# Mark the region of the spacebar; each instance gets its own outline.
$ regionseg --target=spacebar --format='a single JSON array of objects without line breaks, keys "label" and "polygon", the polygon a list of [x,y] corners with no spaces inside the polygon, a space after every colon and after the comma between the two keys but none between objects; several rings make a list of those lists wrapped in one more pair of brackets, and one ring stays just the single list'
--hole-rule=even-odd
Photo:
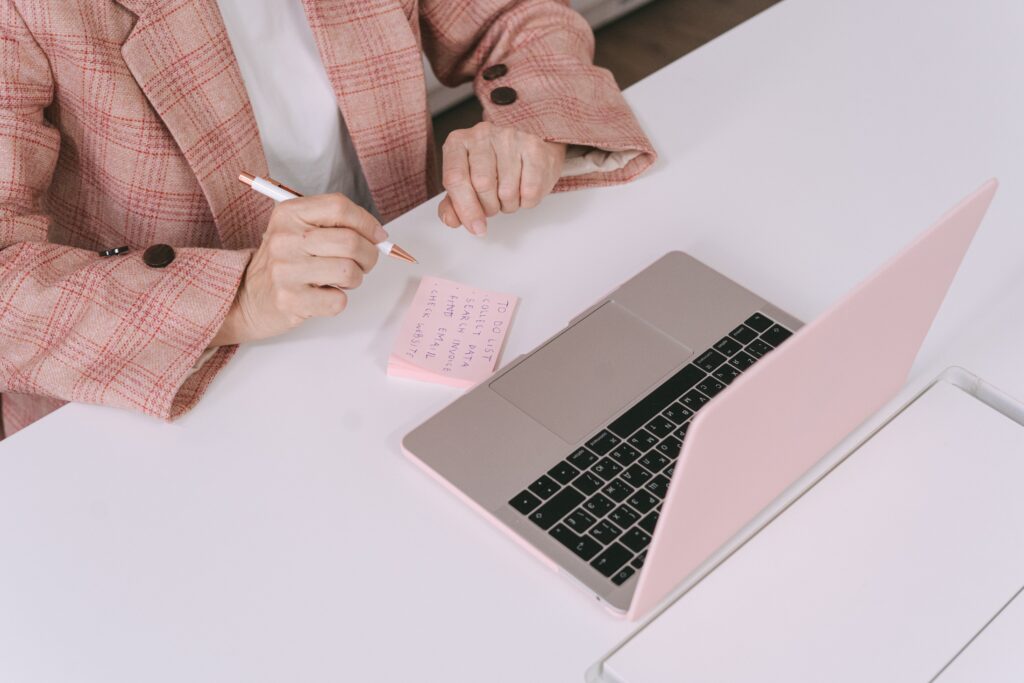
[{"label": "spacebar", "polygon": [[609,425],[608,429],[621,438],[625,439],[671,403],[696,384],[705,376],[705,372],[691,363],[682,369]]}]

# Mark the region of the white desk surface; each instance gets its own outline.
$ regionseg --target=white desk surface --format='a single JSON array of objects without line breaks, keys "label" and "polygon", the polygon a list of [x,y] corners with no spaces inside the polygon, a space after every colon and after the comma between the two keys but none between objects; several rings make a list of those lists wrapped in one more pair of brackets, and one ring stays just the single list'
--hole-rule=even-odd
[{"label": "white desk surface", "polygon": [[415,268],[384,262],[338,320],[319,321],[283,338],[243,348],[193,413],[172,425],[98,406],[69,406],[0,445],[0,681],[571,681],[633,629],[552,573],[405,460],[398,447],[402,435],[457,395],[453,390],[386,378],[386,355],[418,277],[431,273],[522,296],[504,358],[526,352],[600,297],[669,249],[684,249],[804,319],[810,319],[981,181],[997,175],[1004,184],[920,356],[912,382],[919,385],[947,364],[960,363],[1012,394],[1024,397],[1024,361],[1019,357],[1024,289],[1024,96],[1019,86],[1024,6],[997,0],[788,0],[630,89],[627,95],[661,155],[660,164],[635,184],[552,197],[536,210],[496,220],[484,241],[439,226],[433,201],[389,225],[392,234],[425,264]]}]

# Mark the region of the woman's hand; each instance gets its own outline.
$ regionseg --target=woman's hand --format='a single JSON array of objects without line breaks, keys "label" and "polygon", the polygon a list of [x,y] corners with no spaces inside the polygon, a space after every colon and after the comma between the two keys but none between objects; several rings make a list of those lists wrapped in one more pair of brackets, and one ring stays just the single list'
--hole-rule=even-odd
[{"label": "woman's hand", "polygon": [[561,175],[566,153],[566,144],[546,141],[537,136],[508,127],[497,126],[483,121],[472,128],[451,132],[443,147],[443,184],[448,194],[440,203],[438,213],[441,221],[454,229],[464,224],[471,233],[481,236],[487,232],[487,218],[500,212],[507,213],[536,206],[553,188]]},{"label": "woman's hand", "polygon": [[343,195],[333,194],[293,199],[276,205],[261,244],[249,263],[236,299],[211,346],[241,343],[278,335],[298,325],[308,318],[336,316],[347,307],[348,296],[345,290],[357,288],[377,263],[379,252],[374,244],[387,239],[387,233],[373,216]]}]

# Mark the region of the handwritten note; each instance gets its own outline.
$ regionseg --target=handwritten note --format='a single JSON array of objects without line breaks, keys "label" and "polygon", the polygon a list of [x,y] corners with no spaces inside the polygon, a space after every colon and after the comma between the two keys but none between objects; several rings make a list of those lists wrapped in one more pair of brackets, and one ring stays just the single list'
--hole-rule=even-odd
[{"label": "handwritten note", "polygon": [[407,314],[389,359],[387,371],[389,375],[465,388],[472,387],[492,374],[497,364],[518,298],[512,295],[484,290],[467,285],[434,277],[423,278]]}]

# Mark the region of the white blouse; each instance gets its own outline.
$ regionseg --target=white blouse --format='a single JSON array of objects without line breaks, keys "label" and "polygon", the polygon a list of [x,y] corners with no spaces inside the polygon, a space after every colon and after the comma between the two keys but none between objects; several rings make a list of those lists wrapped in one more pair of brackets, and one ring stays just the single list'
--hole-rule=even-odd
[{"label": "white blouse", "polygon": [[300,0],[217,0],[251,103],[271,177],[306,195],[339,192],[376,214],[365,178]]}]

